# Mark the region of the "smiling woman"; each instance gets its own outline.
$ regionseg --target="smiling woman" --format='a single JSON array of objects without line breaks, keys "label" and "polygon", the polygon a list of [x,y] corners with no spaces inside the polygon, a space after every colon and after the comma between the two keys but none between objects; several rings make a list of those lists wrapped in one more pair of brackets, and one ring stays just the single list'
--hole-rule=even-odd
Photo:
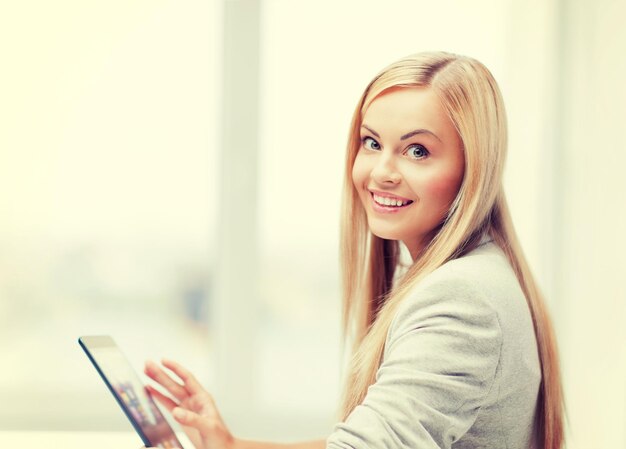
[{"label": "smiling woman", "polygon": [[[507,126],[501,93],[489,70],[475,59],[446,53],[422,53],[405,58],[384,69],[367,87],[354,113],[347,155],[343,231],[344,306],[345,329],[354,335],[354,355],[344,394],[343,420],[329,440],[331,447],[400,447],[410,440],[410,447],[495,447],[556,449],[562,447],[562,399],[556,343],[544,303],[519,247],[502,188],[502,172],[507,146]],[[397,194],[414,201],[392,215],[382,214],[375,204],[380,193]],[[396,280],[400,239],[415,258],[405,275]],[[365,131],[376,131],[379,141],[372,142]],[[415,127],[431,131],[411,136]],[[417,140],[403,142],[405,135]]]}]

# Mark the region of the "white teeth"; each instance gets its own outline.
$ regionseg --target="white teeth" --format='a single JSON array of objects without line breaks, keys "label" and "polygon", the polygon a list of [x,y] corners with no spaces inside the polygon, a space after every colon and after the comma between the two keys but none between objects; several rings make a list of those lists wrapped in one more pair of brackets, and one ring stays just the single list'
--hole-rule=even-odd
[{"label": "white teeth", "polygon": [[375,202],[381,205],[388,206],[392,206],[399,207],[407,204],[411,201],[405,201],[397,199],[392,199],[388,197],[384,197],[374,194],[373,197]]}]

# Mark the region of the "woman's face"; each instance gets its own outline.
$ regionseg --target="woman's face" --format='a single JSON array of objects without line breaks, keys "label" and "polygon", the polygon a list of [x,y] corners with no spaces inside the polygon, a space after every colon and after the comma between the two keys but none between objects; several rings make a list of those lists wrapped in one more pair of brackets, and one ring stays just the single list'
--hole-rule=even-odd
[{"label": "woman's face", "polygon": [[394,88],[384,92],[373,101],[365,112],[360,130],[361,142],[352,170],[352,179],[366,212],[371,232],[379,238],[404,241],[414,260],[432,236],[432,231],[442,222],[458,192],[464,175],[464,155],[460,138],[454,126],[434,93],[430,88]]}]

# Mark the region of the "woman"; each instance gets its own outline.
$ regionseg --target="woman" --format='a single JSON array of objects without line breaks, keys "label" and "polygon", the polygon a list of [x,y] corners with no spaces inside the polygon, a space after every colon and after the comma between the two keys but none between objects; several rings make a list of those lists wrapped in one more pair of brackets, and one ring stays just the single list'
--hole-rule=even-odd
[{"label": "woman", "polygon": [[[383,70],[367,87],[355,111],[348,144],[343,211],[342,242],[345,335],[352,340],[354,352],[344,393],[341,421],[327,440],[286,446],[320,448],[561,448],[563,439],[562,396],[555,338],[547,311],[518,243],[503,193],[502,174],[507,143],[506,118],[500,91],[490,72],[475,59],[444,53],[422,53],[402,59]],[[184,368],[165,360],[163,364],[182,380],[182,386],[153,363],[146,364],[146,373],[174,397],[168,398],[151,387],[152,394],[185,426],[197,448],[271,448],[285,445],[237,440],[227,430],[210,396]],[[400,241],[411,255],[412,263],[404,270],[400,263]]]}]

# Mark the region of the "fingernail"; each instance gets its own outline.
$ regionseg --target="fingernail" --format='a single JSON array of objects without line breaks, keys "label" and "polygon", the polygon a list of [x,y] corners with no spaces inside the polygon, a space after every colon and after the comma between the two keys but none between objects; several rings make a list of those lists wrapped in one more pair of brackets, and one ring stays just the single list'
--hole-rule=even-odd
[{"label": "fingernail", "polygon": [[183,419],[185,418],[186,414],[185,410],[184,410],[180,408],[176,408],[173,410],[173,414],[176,418]]}]

